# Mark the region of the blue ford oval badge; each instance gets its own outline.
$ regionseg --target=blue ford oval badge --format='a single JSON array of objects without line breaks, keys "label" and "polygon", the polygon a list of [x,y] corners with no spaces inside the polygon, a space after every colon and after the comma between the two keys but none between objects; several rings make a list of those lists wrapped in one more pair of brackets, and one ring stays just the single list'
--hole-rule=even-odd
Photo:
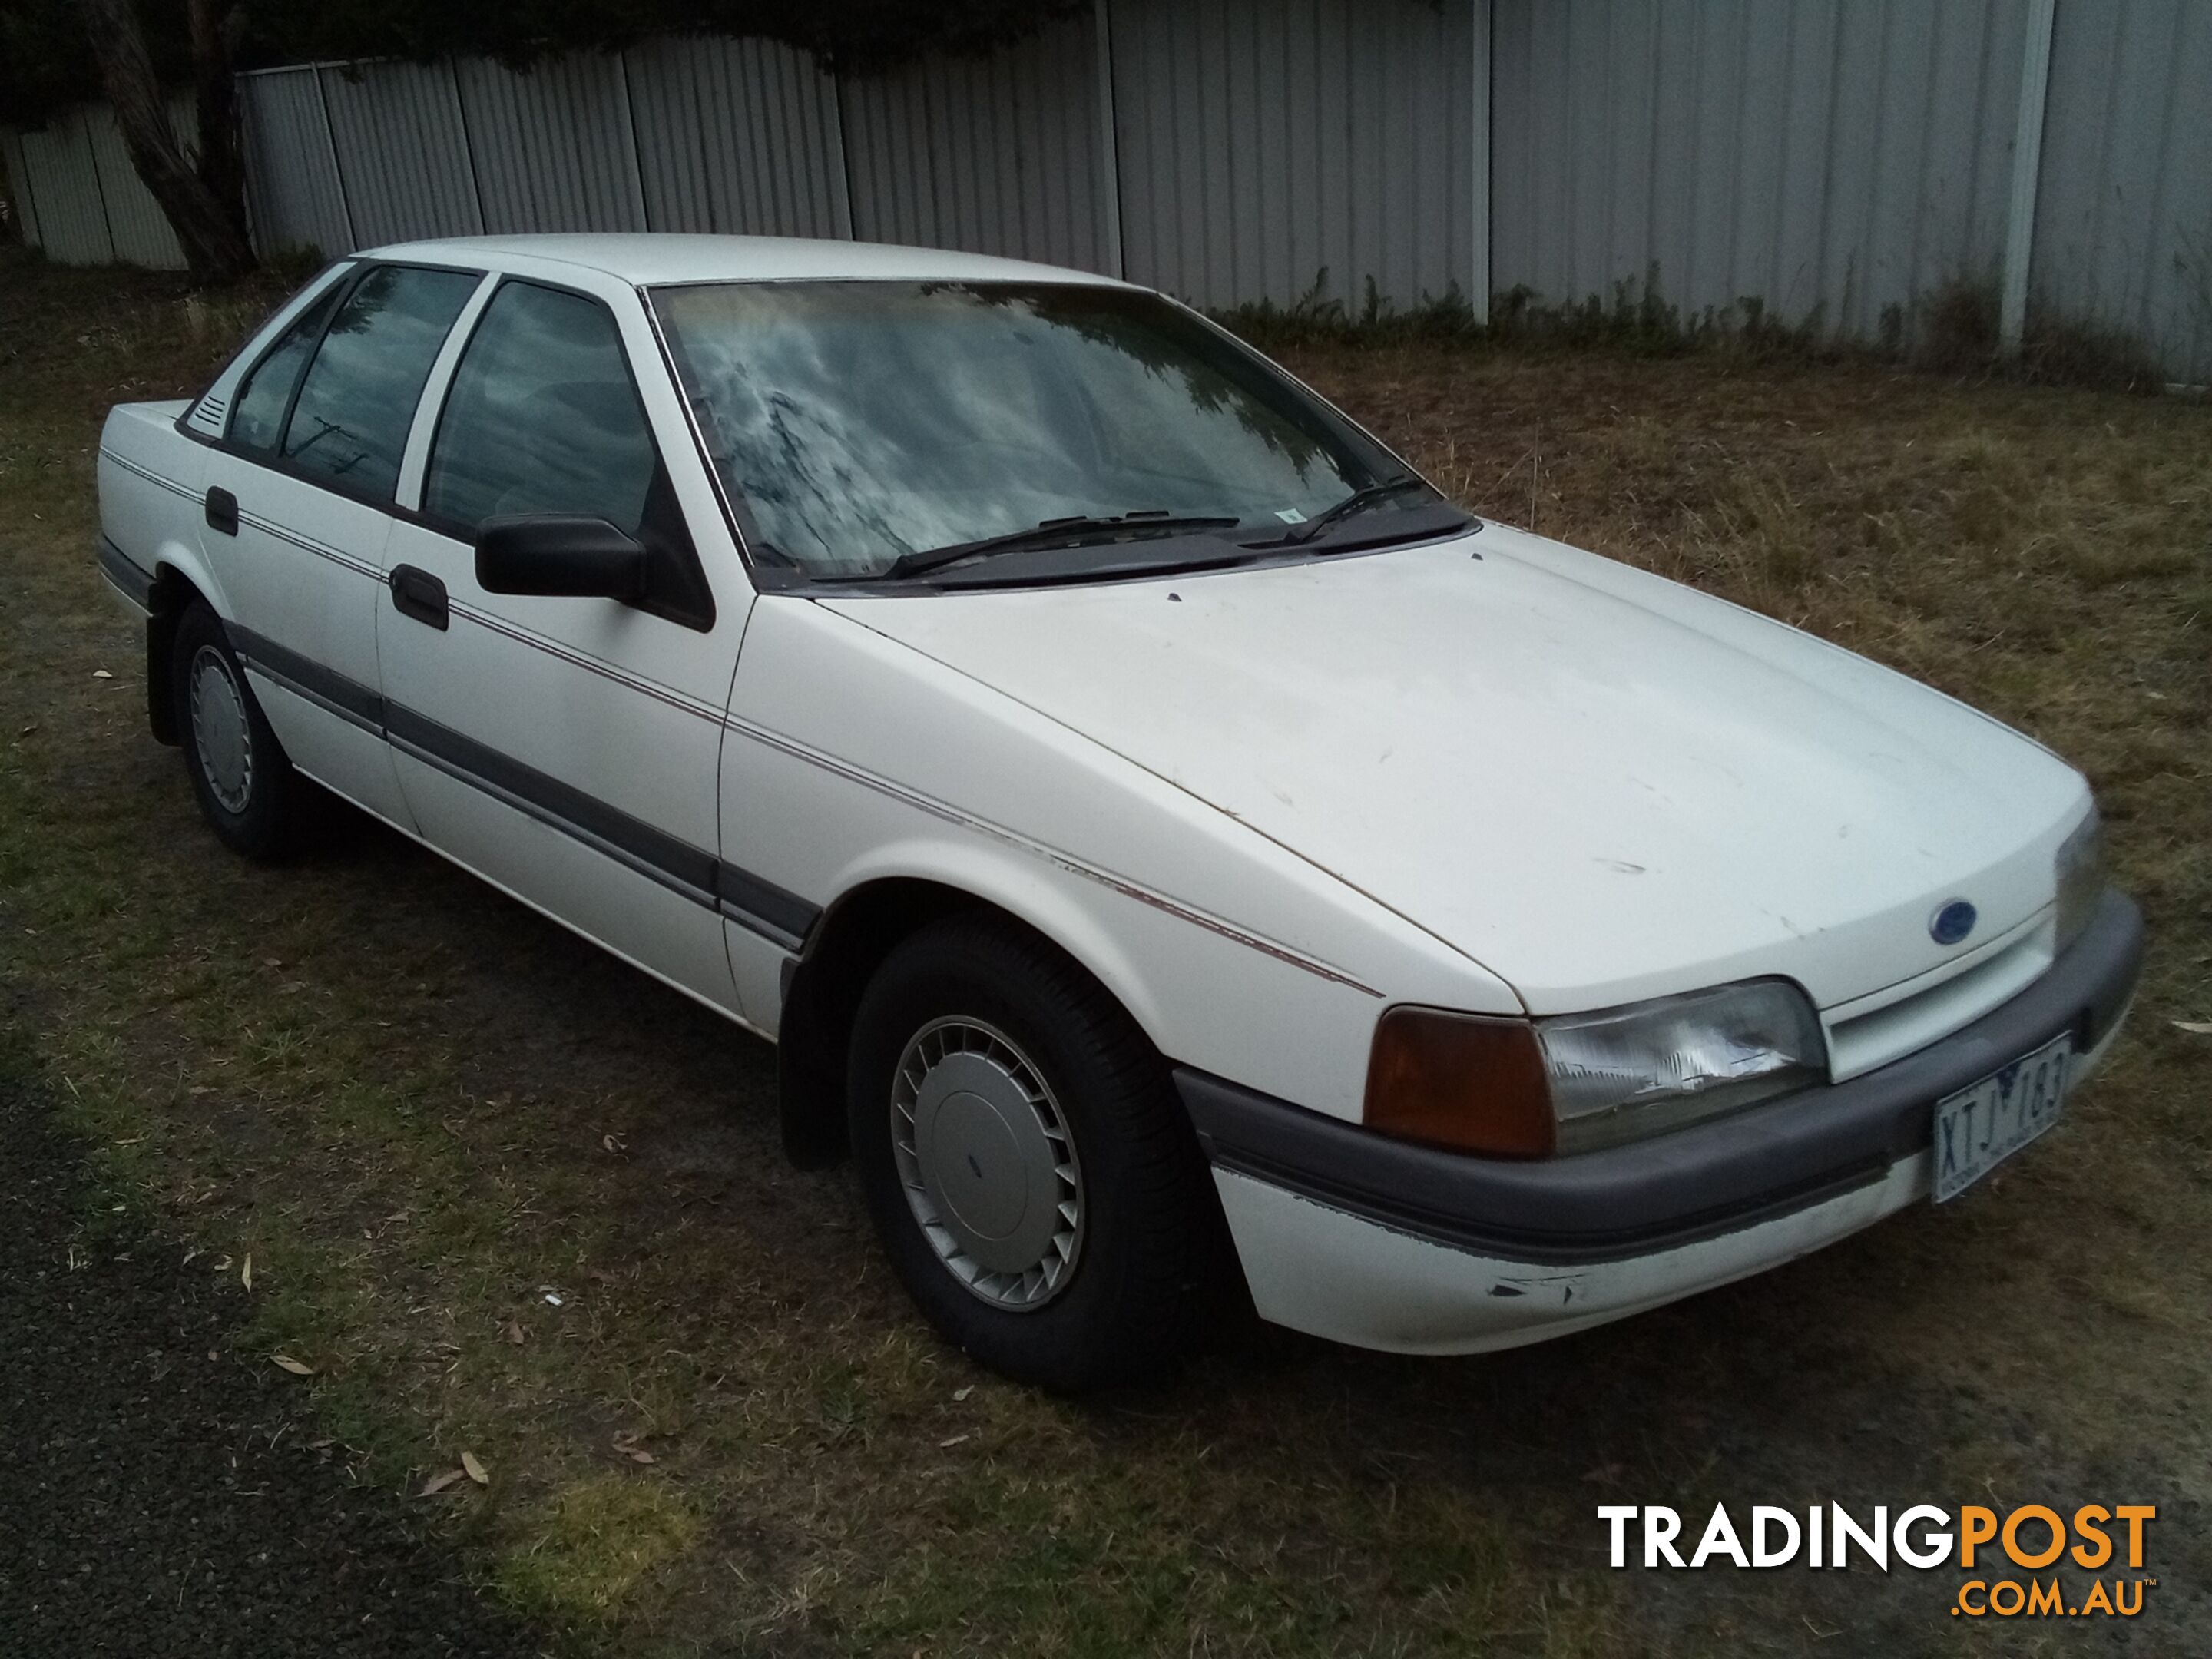
[{"label": "blue ford oval badge", "polygon": [[1929,936],[1940,945],[1949,946],[1961,942],[1971,933],[1978,921],[1978,912],[1972,904],[1962,899],[1954,899],[1945,903],[1936,911],[1929,925]]}]

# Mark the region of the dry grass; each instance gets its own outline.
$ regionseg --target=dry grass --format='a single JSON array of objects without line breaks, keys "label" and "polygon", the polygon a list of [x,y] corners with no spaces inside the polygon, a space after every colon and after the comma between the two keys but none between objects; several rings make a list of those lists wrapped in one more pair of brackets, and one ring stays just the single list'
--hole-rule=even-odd
[{"label": "dry grass", "polygon": [[[221,1255],[253,1251],[259,1343],[313,1359],[318,1407],[372,1481],[399,1484],[472,1449],[493,1477],[423,1502],[492,1580],[594,1652],[1948,1653],[1953,1575],[1709,1574],[1660,1582],[1606,1572],[1598,1502],[2156,1501],[2173,1520],[2153,1538],[2162,1583],[2136,1633],[2157,1652],[2212,1644],[2204,1531],[2212,1139],[2202,1105],[2210,1043],[2169,1024],[2212,1015],[2212,794],[2206,790],[2207,601],[2212,599],[2212,411],[2187,402],[1958,384],[1871,368],[1466,351],[1308,349],[1297,366],[1481,510],[1693,580],[1918,673],[2030,730],[2091,770],[2106,798],[2117,861],[2156,929],[2136,1036],[2060,1137],[1965,1206],[1912,1214],[1808,1261],[1603,1332],[1486,1360],[1405,1362],[1249,1331],[1175,1386],[1078,1408],[998,1384],[924,1334],[878,1261],[844,1180],[780,1167],[765,1048],[381,831],[274,873],[238,866],[198,830],[173,757],[144,738],[135,642],[90,571],[92,444],[108,403],[185,390],[261,301],[192,311],[160,280],[0,266],[0,959],[9,1024],[98,1142],[112,1188]],[[2069,1632],[1977,1630],[1975,1649],[2031,1652]]]}]

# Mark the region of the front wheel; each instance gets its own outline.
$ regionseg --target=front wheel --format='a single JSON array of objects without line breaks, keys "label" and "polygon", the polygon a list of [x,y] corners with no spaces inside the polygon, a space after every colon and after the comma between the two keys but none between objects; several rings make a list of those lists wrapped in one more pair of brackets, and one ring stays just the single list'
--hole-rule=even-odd
[{"label": "front wheel", "polygon": [[258,860],[276,859],[295,849],[305,837],[312,806],[309,787],[292,766],[264,715],[218,617],[204,601],[194,600],[179,620],[171,653],[173,702],[185,767],[203,815],[222,841],[235,851]]},{"label": "front wheel", "polygon": [[1214,1322],[1233,1281],[1224,1234],[1204,1158],[1161,1059],[1125,1012],[1074,963],[1042,941],[988,919],[962,917],[932,925],[894,951],[866,988],[852,1030],[848,1105],[852,1146],[873,1224],[905,1288],[939,1332],[982,1363],[1015,1379],[1069,1393],[1170,1373],[1183,1362]]}]

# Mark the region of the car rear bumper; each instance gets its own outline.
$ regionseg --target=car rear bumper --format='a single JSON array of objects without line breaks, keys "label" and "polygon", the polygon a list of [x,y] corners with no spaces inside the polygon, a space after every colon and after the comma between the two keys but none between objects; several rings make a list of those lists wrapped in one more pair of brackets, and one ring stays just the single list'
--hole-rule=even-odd
[{"label": "car rear bumper", "polygon": [[1413,1352],[1455,1352],[1511,1346],[1601,1322],[1747,1275],[1836,1241],[1929,1193],[1934,1103],[2070,1030],[2079,1048],[2078,1080],[2110,1049],[2141,969],[2143,928],[2136,907],[2118,891],[2107,892],[2087,929],[2044,975],[2016,997],[1948,1036],[1874,1072],[1648,1141],[1568,1158],[1522,1163],[1486,1159],[1410,1145],[1187,1069],[1176,1078],[1209,1158],[1258,1310],[1279,1322],[1362,1346]]},{"label": "car rear bumper", "polygon": [[155,577],[128,557],[111,539],[103,535],[99,539],[96,556],[98,565],[113,595],[127,611],[142,621],[151,615]]}]

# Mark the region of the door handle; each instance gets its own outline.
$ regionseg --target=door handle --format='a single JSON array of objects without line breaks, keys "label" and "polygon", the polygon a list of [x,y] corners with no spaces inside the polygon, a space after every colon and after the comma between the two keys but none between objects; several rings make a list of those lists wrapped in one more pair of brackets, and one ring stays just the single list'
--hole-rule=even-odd
[{"label": "door handle", "polygon": [[395,608],[402,614],[442,631],[449,628],[449,608],[446,586],[440,578],[416,567],[403,564],[392,568],[388,577]]},{"label": "door handle", "polygon": [[207,526],[222,534],[234,537],[238,532],[240,526],[238,504],[234,494],[216,485],[207,489],[204,499],[204,516]]}]

